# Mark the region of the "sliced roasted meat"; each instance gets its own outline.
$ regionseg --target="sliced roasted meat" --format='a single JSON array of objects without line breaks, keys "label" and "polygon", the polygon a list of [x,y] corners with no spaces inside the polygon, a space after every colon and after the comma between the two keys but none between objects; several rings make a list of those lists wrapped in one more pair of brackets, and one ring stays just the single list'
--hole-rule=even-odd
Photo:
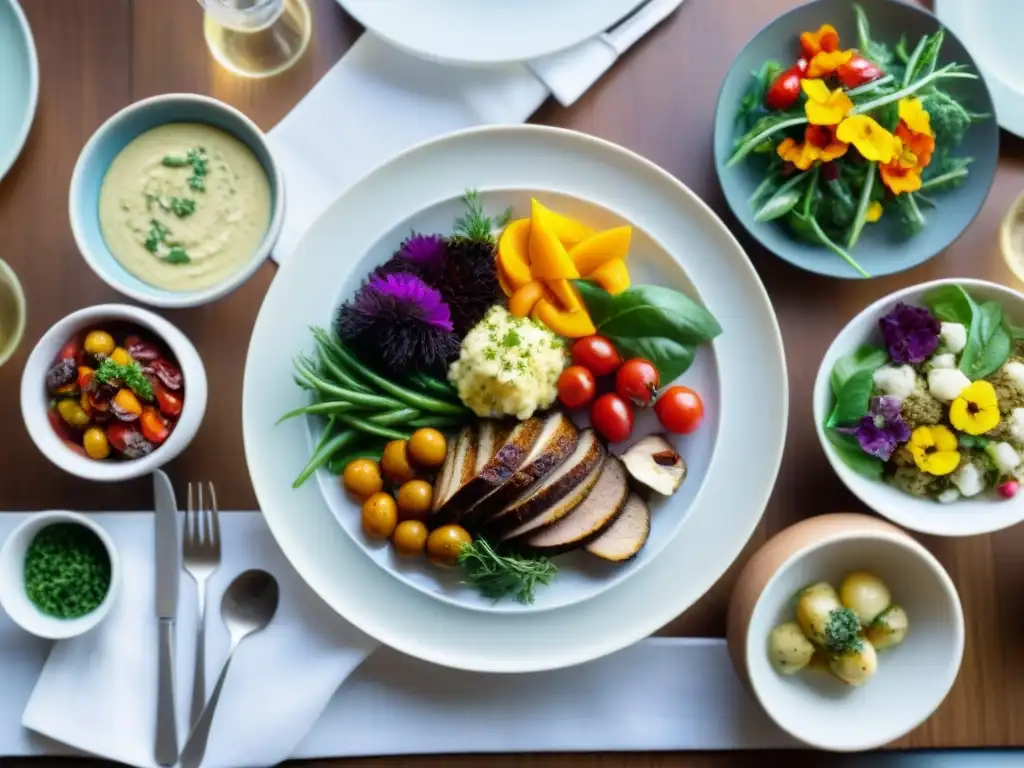
[{"label": "sliced roasted meat", "polygon": [[601,473],[605,452],[602,445],[602,457],[590,470],[586,476],[565,495],[556,501],[548,503],[540,514],[505,534],[502,538],[502,542],[515,547],[520,547],[527,537],[539,530],[554,524],[568,515],[585,499],[595,485]]},{"label": "sliced roasted meat", "polygon": [[494,492],[471,509],[463,518],[463,525],[471,530],[486,525],[489,518],[499,513],[551,472],[574,452],[578,441],[578,431],[570,419],[562,412],[555,412],[544,418],[539,434],[532,448],[516,472]]},{"label": "sliced roasted meat", "polygon": [[[493,442],[496,432],[493,426],[488,437],[484,437],[484,428],[489,422],[483,422],[477,456],[476,471],[472,478],[452,494],[437,511],[436,523],[440,525],[459,522],[465,513],[512,477],[530,452],[541,431],[543,423],[540,419],[532,418],[515,425],[507,435],[505,441],[495,447]],[[485,447],[484,443],[485,439],[493,441]]]},{"label": "sliced roasted meat", "polygon": [[605,459],[599,476],[594,486],[583,500],[569,513],[552,524],[541,527],[522,538],[520,547],[545,554],[553,555],[580,547],[592,540],[614,523],[626,504],[629,493],[628,474],[622,462],[616,457],[610,456]]},{"label": "sliced roasted meat", "polygon": [[650,435],[640,440],[623,454],[622,459],[632,477],[640,483],[663,495],[672,495],[679,487],[686,477],[686,465],[683,459],[671,444],[661,435]]},{"label": "sliced roasted meat", "polygon": [[622,512],[606,530],[586,545],[586,551],[602,559],[613,562],[624,562],[636,556],[646,543],[650,532],[651,520],[650,510],[646,502],[635,493],[631,493]]},{"label": "sliced roasted meat", "polygon": [[435,514],[447,500],[460,488],[474,476],[477,449],[478,429],[476,425],[466,425],[461,430],[453,445],[449,447],[449,456],[452,460],[449,468],[447,458],[442,470],[442,478],[435,488],[435,497],[433,503],[433,509]]},{"label": "sliced roasted meat", "polygon": [[583,482],[594,469],[600,466],[606,454],[605,448],[591,428],[580,433],[576,448],[570,456],[539,482],[506,507],[497,515],[489,519],[484,527],[486,534],[496,539],[504,539],[508,534],[545,513],[553,504],[567,495]]}]

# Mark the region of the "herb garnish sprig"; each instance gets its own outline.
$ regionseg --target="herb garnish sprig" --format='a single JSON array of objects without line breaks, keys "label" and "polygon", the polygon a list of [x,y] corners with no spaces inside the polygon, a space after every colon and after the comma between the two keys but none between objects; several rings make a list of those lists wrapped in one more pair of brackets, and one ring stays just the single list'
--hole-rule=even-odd
[{"label": "herb garnish sprig", "polygon": [[467,584],[472,585],[485,597],[497,600],[514,593],[520,603],[526,605],[534,603],[536,585],[549,585],[558,568],[547,557],[528,557],[516,554],[506,555],[500,554],[484,539],[478,538],[464,546],[458,557],[458,562],[464,572]]},{"label": "herb garnish sprig", "polygon": [[196,191],[205,191],[205,178],[208,173],[208,157],[204,147],[200,146],[189,150],[184,157],[171,155],[165,156],[162,160],[163,166],[174,168],[191,167],[192,175],[188,180],[189,187]]},{"label": "herb garnish sprig", "polygon": [[137,395],[143,399],[149,401],[154,397],[152,384],[146,376],[137,362],[133,362],[127,365],[122,365],[110,358],[106,358],[92,375],[95,381],[102,384],[113,381],[119,381],[129,388]]},{"label": "herb garnish sprig", "polygon": [[463,197],[467,210],[466,214],[456,219],[453,229],[453,237],[466,239],[472,242],[478,242],[495,244],[493,231],[503,228],[511,218],[512,212],[512,207],[507,208],[502,214],[491,217],[484,214],[483,206],[478,190],[467,190]]}]

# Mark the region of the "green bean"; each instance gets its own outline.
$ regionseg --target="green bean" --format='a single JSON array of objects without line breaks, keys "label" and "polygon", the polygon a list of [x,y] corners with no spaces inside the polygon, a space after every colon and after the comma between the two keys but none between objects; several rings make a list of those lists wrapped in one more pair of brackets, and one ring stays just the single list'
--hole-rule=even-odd
[{"label": "green bean", "polygon": [[369,421],[382,426],[387,426],[400,425],[411,421],[421,416],[421,412],[412,408],[406,408],[404,409],[375,414],[368,417]]},{"label": "green bean", "polygon": [[352,431],[343,431],[319,446],[315,451],[307,464],[293,483],[293,488],[298,488],[310,478],[316,470],[328,462],[331,456],[351,442],[357,437],[357,433]]},{"label": "green bean", "polygon": [[349,390],[326,382],[312,371],[302,366],[297,359],[294,364],[300,376],[312,386],[324,394],[330,395],[342,401],[371,408],[393,409],[403,407],[403,403],[391,398]]},{"label": "green bean", "polygon": [[458,415],[466,413],[465,407],[416,392],[388,380],[360,363],[344,348],[338,346],[336,353],[343,356],[346,364],[371,384],[405,403],[421,410],[442,414],[449,414]]},{"label": "green bean", "polygon": [[353,429],[369,434],[396,440],[407,439],[411,436],[410,432],[401,431],[387,427],[366,419],[351,415],[345,414],[338,414],[338,419],[344,424]]},{"label": "green bean", "polygon": [[424,374],[420,373],[412,376],[410,380],[410,384],[425,392],[457,401],[458,396],[456,388],[449,383]]},{"label": "green bean", "polygon": [[335,379],[339,383],[352,390],[366,393],[370,393],[370,389],[362,384],[358,379],[345,370],[335,361],[331,341],[323,329],[314,329],[314,334],[318,345],[320,362]]},{"label": "green bean", "polygon": [[460,426],[470,419],[468,413],[465,417],[447,416],[427,416],[411,420],[408,424],[409,427],[414,429],[423,428],[430,428],[443,429],[453,427]]},{"label": "green bean", "polygon": [[307,415],[325,415],[353,410],[356,406],[350,403],[339,401],[324,401],[322,402],[316,402],[300,408],[291,411],[282,416],[275,424],[279,424],[287,420],[298,416]]}]

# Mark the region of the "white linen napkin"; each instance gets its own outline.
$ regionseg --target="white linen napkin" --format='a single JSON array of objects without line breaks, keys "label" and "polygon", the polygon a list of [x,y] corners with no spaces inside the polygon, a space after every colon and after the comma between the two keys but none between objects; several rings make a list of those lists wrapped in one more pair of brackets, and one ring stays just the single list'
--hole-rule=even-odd
[{"label": "white linen napkin", "polygon": [[597,43],[592,40],[534,63],[518,63],[482,68],[459,67],[423,60],[392,47],[370,33],[364,33],[344,56],[268,135],[270,145],[283,170],[288,201],[284,227],[271,257],[280,263],[292,252],[307,229],[343,190],[383,161],[419,143],[461,129],[492,124],[524,123],[554,91],[566,107],[586,89],[579,82],[590,84],[615,63],[617,57],[666,18],[684,0],[657,0],[655,9],[643,9],[622,26],[621,41],[615,37],[606,57],[595,60],[591,50]]},{"label": "white linen napkin", "polygon": [[[227,634],[219,618],[220,597],[229,582],[243,570],[260,566],[277,576],[282,590],[279,611],[269,629],[244,641],[233,661],[212,728],[204,767],[241,768],[272,765],[287,758],[408,754],[775,748],[794,745],[769,720],[735,678],[722,640],[654,638],[595,662],[554,672],[499,677],[442,669],[380,647],[349,676],[375,644],[338,617],[305,584],[283,556],[259,513],[228,512],[221,515],[223,541],[222,566],[211,582],[207,639],[207,680],[212,688],[227,649]],[[0,755],[55,754],[78,749],[135,766],[153,766],[156,692],[156,627],[152,556],[153,513],[104,513],[92,517],[110,533],[125,565],[124,590],[107,620],[91,634],[55,644],[40,674],[49,643],[30,637],[0,613]],[[193,582],[183,574],[177,640],[177,683],[180,724],[184,724],[192,673],[195,603]],[[0,539],[25,517],[0,513]]]}]

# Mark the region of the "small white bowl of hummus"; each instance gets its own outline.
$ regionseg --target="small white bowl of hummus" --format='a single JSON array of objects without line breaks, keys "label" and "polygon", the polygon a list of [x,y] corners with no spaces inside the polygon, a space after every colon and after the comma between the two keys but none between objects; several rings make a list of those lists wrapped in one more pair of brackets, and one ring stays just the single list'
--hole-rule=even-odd
[{"label": "small white bowl of hummus", "polygon": [[284,178],[262,131],[240,111],[213,98],[192,94],[166,94],[135,102],[112,116],[94,133],[80,154],[70,183],[69,212],[73,235],[85,261],[105,283],[135,300],[157,307],[192,307],[212,302],[239,287],[259,268],[275,245],[283,223],[285,207]]}]

